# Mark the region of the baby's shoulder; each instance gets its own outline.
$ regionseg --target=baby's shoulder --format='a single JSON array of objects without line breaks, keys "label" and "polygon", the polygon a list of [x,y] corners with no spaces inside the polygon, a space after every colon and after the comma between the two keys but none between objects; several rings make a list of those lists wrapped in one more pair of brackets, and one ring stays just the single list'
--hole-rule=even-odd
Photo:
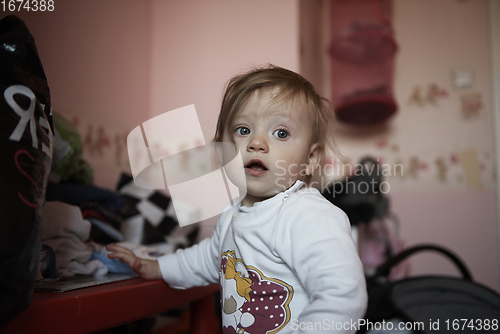
[{"label": "baby's shoulder", "polygon": [[300,218],[302,220],[306,219],[307,220],[320,217],[324,219],[335,221],[348,221],[347,215],[341,209],[330,202],[315,188],[304,188],[290,195],[287,199],[285,205],[286,216],[290,219],[294,217]]},{"label": "baby's shoulder", "polygon": [[335,212],[343,213],[343,211],[339,208],[326,199],[316,188],[304,188],[292,194],[289,198],[293,204],[295,208],[305,209],[320,210],[325,210]]}]

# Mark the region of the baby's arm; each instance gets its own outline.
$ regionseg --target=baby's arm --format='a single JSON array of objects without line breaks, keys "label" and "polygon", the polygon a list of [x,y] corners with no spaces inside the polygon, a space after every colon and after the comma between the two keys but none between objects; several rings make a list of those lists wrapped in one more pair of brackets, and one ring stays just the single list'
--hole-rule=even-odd
[{"label": "baby's arm", "polygon": [[[227,212],[223,212],[220,217],[217,223],[212,237],[205,239],[198,243],[186,249],[179,249],[173,254],[169,254],[162,256],[157,259],[159,266],[161,275],[165,282],[171,287],[181,289],[185,289],[197,286],[201,286],[213,283],[218,282],[219,278],[220,256],[219,241],[221,236],[222,222],[229,223],[229,216],[225,220]],[[225,211],[230,207],[229,205],[223,210]]]},{"label": "baby's arm", "polygon": [[109,245],[105,248],[112,253],[108,254],[109,259],[119,259],[120,262],[125,263],[141,277],[147,280],[155,280],[162,279],[162,277],[158,263],[156,260],[150,260],[137,257],[132,251],[122,246],[116,245]]},{"label": "baby's arm", "polygon": [[112,259],[117,258],[122,262],[126,263],[143,278],[148,280],[163,279],[171,287],[181,289],[204,285],[218,281],[218,273],[220,262],[219,248],[218,248],[220,236],[220,223],[225,214],[223,213],[216,226],[213,236],[202,241],[186,249],[179,249],[174,253],[161,256],[156,260],[150,260],[139,258],[131,251],[123,247],[115,245],[109,245],[105,248],[112,253],[107,256]]}]

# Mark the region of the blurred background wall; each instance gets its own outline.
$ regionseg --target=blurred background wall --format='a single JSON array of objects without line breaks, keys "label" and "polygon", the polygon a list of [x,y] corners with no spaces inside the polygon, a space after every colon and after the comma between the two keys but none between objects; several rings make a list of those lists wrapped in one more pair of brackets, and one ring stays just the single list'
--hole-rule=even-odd
[{"label": "blurred background wall", "polygon": [[[399,110],[392,120],[381,125],[356,127],[339,124],[336,138],[347,163],[354,165],[365,155],[375,156],[386,168],[393,211],[400,217],[402,229],[402,238],[407,245],[430,242],[445,246],[457,252],[464,259],[478,279],[498,289],[498,226],[495,145],[495,116],[493,106],[493,60],[490,33],[490,5],[488,1],[477,0],[412,1],[392,1],[392,22],[396,41],[399,47],[395,62],[394,91]],[[337,78],[330,70],[331,59],[328,51],[332,42],[330,15],[331,0],[301,1],[301,71],[327,96],[331,95],[331,82]],[[453,274],[455,270],[448,262],[433,254],[422,254],[412,260],[412,272]],[[472,82],[469,87],[457,88],[454,83],[455,73],[464,71],[471,74]]]},{"label": "blurred background wall", "polygon": [[[141,123],[164,112],[190,104],[195,104],[206,142],[213,136],[224,85],[230,76],[250,67],[270,62],[301,73],[311,80],[326,97],[330,97],[331,79],[329,64],[329,0],[234,1],[224,0],[207,1],[121,0],[75,0],[70,2],[58,1],[54,12],[18,13],[30,29],[36,41],[51,90],[54,109],[68,116],[78,128],[86,144],[85,156],[95,169],[95,185],[114,189],[118,173],[129,168],[125,144],[126,135]],[[402,0],[393,2],[392,22],[399,49],[396,57],[394,84],[399,113],[385,125],[361,129],[339,125],[337,138],[340,149],[349,163],[354,164],[363,156],[369,154],[390,165],[401,163],[404,167],[404,175],[396,175],[394,169],[387,179],[391,185],[391,208],[401,219],[401,236],[406,245],[429,242],[449,247],[465,260],[477,280],[499,290],[498,230],[492,72],[489,5],[487,0]],[[448,262],[435,255],[422,255],[412,261],[412,273],[456,273]],[[473,85],[465,89],[453,88],[453,72],[462,68],[473,74]],[[441,94],[428,98],[436,87]],[[481,106],[467,109],[470,104]]]}]

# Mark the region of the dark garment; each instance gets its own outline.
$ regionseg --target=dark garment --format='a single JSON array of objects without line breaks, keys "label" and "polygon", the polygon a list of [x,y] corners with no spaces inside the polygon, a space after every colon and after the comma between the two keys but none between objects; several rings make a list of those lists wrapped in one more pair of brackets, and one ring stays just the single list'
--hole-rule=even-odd
[{"label": "dark garment", "polygon": [[46,199],[48,201],[60,201],[69,204],[79,206],[86,203],[97,203],[104,208],[108,209],[117,215],[121,215],[121,210],[125,202],[125,200],[119,195],[111,191],[90,185],[72,184],[64,183],[62,184],[49,184],[47,188]]}]

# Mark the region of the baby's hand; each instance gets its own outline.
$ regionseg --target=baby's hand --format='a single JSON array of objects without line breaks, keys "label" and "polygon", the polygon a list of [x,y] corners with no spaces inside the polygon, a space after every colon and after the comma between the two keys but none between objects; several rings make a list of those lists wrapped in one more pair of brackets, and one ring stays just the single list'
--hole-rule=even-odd
[{"label": "baby's hand", "polygon": [[119,259],[119,261],[125,263],[141,277],[147,280],[153,280],[162,279],[161,272],[157,261],[153,260],[143,259],[138,257],[130,250],[122,246],[116,245],[107,245],[105,249],[113,253],[108,254],[108,258],[113,259]]}]

